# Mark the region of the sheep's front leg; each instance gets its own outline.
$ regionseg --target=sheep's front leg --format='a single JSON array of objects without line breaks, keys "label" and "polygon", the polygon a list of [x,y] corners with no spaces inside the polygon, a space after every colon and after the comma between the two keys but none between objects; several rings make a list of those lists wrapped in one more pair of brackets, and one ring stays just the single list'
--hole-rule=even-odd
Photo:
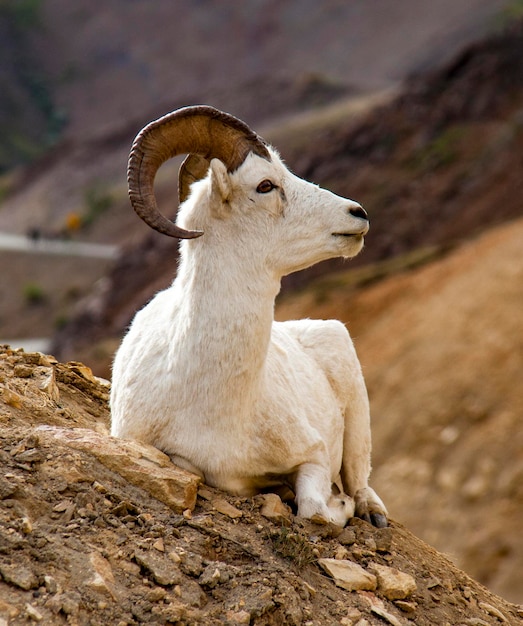
[{"label": "sheep's front leg", "polygon": [[355,510],[356,516],[361,518],[379,528],[387,527],[387,511],[382,501],[372,488],[368,487],[365,487],[356,491],[354,498],[355,502]]},{"label": "sheep's front leg", "polygon": [[387,509],[377,494],[368,485],[368,481],[371,470],[371,441],[370,412],[367,392],[360,366],[354,351],[353,354],[350,381],[348,388],[348,401],[345,413],[343,457],[341,476],[344,491],[355,498],[355,515],[379,527],[387,527]]}]

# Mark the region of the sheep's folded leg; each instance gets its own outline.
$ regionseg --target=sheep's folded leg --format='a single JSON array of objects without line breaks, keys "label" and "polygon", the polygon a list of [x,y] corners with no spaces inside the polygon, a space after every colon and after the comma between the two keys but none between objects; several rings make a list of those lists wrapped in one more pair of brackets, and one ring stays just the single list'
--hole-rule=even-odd
[{"label": "sheep's folded leg", "polygon": [[310,519],[315,516],[325,519],[325,521],[333,521],[327,503],[331,495],[331,482],[325,467],[316,463],[304,463],[299,468],[296,477],[295,485],[296,501],[298,508],[298,516]]}]

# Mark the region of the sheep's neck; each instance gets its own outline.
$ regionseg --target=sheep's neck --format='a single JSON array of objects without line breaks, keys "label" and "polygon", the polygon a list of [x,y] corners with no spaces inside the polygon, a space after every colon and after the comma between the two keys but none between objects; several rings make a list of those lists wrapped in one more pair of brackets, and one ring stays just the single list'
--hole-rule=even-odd
[{"label": "sheep's neck", "polygon": [[197,377],[198,395],[206,409],[213,406],[213,419],[236,419],[251,408],[263,384],[264,368],[274,315],[274,302],[281,284],[277,278],[263,275],[248,263],[225,267],[207,257],[200,264],[192,262],[187,270],[182,262],[176,283],[182,301],[185,339],[192,344],[191,363],[179,364],[185,368],[193,386]]}]

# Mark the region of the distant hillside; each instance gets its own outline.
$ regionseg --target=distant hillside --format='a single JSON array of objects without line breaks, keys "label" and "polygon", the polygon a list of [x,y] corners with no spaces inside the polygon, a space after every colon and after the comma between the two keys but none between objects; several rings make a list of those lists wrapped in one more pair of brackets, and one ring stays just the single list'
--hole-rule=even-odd
[{"label": "distant hillside", "polygon": [[493,29],[507,2],[503,0],[439,0],[404,0],[398,3],[376,0],[371,3],[299,0],[248,0],[238,3],[184,0],[113,1],[94,5],[88,0],[3,0],[0,9],[0,170],[32,160],[52,144],[56,149],[19,178],[0,181],[0,199],[10,192],[8,203],[0,207],[0,230],[23,232],[31,225],[59,230],[68,212],[85,213],[85,196],[94,189],[117,185],[124,179],[126,157],[132,137],[145,122],[182,105],[205,102],[227,110],[254,125],[300,111],[315,110],[342,97],[394,85],[413,71],[436,66],[465,44]]},{"label": "distant hillside", "polygon": [[[523,54],[523,26],[521,22],[509,31],[467,48],[442,69],[409,82],[401,95],[388,104],[376,107],[367,115],[348,115],[342,105],[331,108],[331,116],[321,113],[297,118],[296,123],[270,129],[267,137],[282,149],[283,155],[294,171],[339,193],[359,200],[370,213],[371,225],[364,252],[350,264],[354,267],[401,255],[427,245],[447,249],[494,225],[522,214],[523,180],[518,165],[523,148]],[[169,284],[173,277],[177,244],[151,232],[140,244],[127,250],[93,298],[56,336],[54,350],[63,358],[81,357],[106,372],[112,349],[136,310],[161,287]],[[335,260],[292,276],[284,281],[284,290],[301,286],[313,277],[344,265]],[[159,197],[165,199],[173,183],[165,180],[159,184]],[[106,348],[96,348],[100,341]]]},{"label": "distant hillside", "polygon": [[[146,3],[118,0],[94,5],[88,0],[7,0],[0,5],[0,169],[28,160],[30,164],[7,171],[0,179],[0,231],[93,241],[129,247],[138,246],[149,233],[129,208],[124,177],[131,140],[144,123],[180,105],[208,102],[238,115],[275,142],[284,153],[302,136],[304,154],[315,149],[316,135],[298,128],[291,139],[284,128],[311,117],[316,125],[326,122],[333,132],[354,117],[354,98],[360,114],[365,107],[365,96],[397,84],[414,71],[425,72],[453,56],[463,45],[497,28],[507,2],[503,0],[440,0],[404,0],[400,3],[378,0],[371,3],[254,0],[238,3],[151,0]],[[0,283],[0,338],[48,337],[76,313],[78,302],[105,273],[100,264],[86,259],[80,276],[74,271],[53,271],[57,260],[35,255],[22,264],[28,272],[4,275]],[[167,212],[174,213],[176,164],[161,169],[159,194]],[[356,185],[348,191],[366,204],[369,193]],[[41,296],[36,304],[26,296],[36,290]],[[288,162],[299,171],[299,161],[292,155]]]},{"label": "distant hillside", "polygon": [[23,0],[3,0],[0,5],[0,174],[20,164],[29,162],[39,157],[57,141],[66,121],[54,102],[54,89],[39,56],[36,52],[33,43],[35,37],[42,29],[41,1]]}]

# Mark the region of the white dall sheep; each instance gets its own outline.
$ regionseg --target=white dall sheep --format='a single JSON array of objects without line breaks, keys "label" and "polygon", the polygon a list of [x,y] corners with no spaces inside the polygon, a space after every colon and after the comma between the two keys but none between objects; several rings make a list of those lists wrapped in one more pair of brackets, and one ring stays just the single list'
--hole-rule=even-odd
[{"label": "white dall sheep", "polygon": [[[355,513],[379,526],[387,525],[385,506],[368,484],[371,442],[368,397],[357,356],[347,330],[340,322],[303,320],[280,323],[274,321],[274,303],[283,276],[331,257],[353,257],[361,250],[369,225],[365,211],[356,203],[296,177],[285,167],[278,154],[240,120],[205,105],[180,109],[149,124],[137,135],[129,160],[129,191],[134,210],[148,225],[162,233],[182,239],[177,279],[137,313],[115,357],[111,395],[112,435],[149,443],[169,454],[174,463],[201,476],[205,483],[245,497],[278,485],[292,485],[300,517],[317,516],[342,524]],[[152,186],[159,165],[177,154],[189,154],[180,171],[180,198],[182,202],[176,226],[158,211]],[[331,486],[340,480],[347,497],[332,497]]]}]

